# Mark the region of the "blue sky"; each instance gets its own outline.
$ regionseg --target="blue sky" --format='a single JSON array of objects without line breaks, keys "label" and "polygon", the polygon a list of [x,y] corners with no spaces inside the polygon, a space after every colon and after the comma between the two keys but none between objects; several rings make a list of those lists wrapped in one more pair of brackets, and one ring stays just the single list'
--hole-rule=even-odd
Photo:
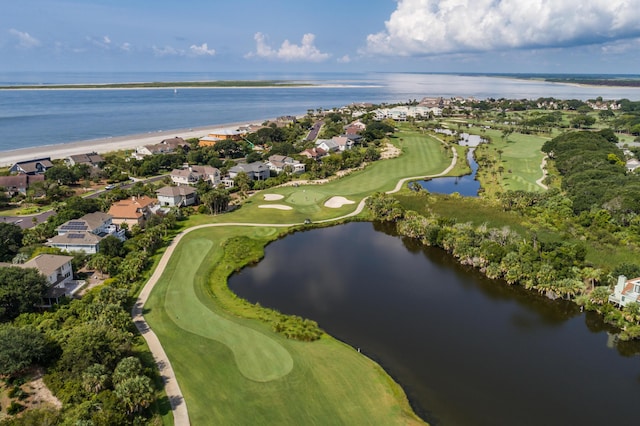
[{"label": "blue sky", "polygon": [[640,0],[328,0],[311,2],[298,0],[0,0],[0,71],[271,71],[304,72],[318,71],[347,72],[365,71],[440,72],[603,73],[640,74]]}]

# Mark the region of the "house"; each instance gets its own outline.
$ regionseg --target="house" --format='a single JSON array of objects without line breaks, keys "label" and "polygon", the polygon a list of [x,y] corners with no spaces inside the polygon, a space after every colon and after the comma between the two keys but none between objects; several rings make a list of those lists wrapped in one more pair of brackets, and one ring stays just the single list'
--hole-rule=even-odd
[{"label": "house", "polygon": [[89,254],[93,254],[98,252],[100,243],[103,238],[110,235],[114,236],[122,241],[126,240],[124,230],[112,223],[112,216],[106,213],[100,212],[93,212],[85,215],[78,219],[71,220],[64,223],[57,228],[58,235],[51,238],[47,241],[46,246],[55,247],[68,252],[83,252]]},{"label": "house", "polygon": [[33,268],[38,270],[47,280],[48,289],[43,301],[42,306],[46,307],[58,302],[60,298],[64,296],[71,297],[85,282],[73,280],[73,271],[71,262],[74,257],[68,256],[48,254],[42,254],[22,264],[0,264],[0,266],[27,268]]},{"label": "house", "polygon": [[305,165],[299,161],[287,156],[279,155],[273,155],[268,158],[266,165],[272,170],[279,174],[285,171],[287,167],[289,168],[291,173],[304,173],[305,169]]},{"label": "house", "polygon": [[635,171],[639,166],[640,168],[640,162],[638,159],[634,158],[630,159],[626,162],[626,167],[629,172],[635,172]]},{"label": "house", "polygon": [[49,156],[45,158],[42,158],[33,160],[15,163],[10,169],[10,173],[21,173],[31,175],[44,174],[48,168],[54,167]]},{"label": "house", "polygon": [[626,276],[620,275],[619,277],[613,293],[609,297],[609,301],[623,307],[630,303],[640,301],[640,277],[628,280]]},{"label": "house", "polygon": [[338,147],[338,150],[342,152],[346,150],[350,150],[353,146],[353,141],[349,138],[346,136],[333,136],[332,141],[336,143]]},{"label": "house", "polygon": [[190,145],[183,139],[179,137],[175,137],[168,139],[162,140],[160,143],[156,144],[141,146],[137,147],[135,152],[131,155],[137,159],[141,159],[146,156],[151,155],[167,154],[171,154],[175,152],[178,148],[183,147],[187,147]]},{"label": "house", "polygon": [[158,201],[160,206],[180,207],[192,205],[196,203],[196,190],[189,186],[165,186],[156,191]]},{"label": "house", "polygon": [[112,216],[113,223],[118,225],[127,224],[130,226],[135,225],[143,225],[145,221],[152,213],[152,209],[157,204],[158,200],[147,196],[140,197],[133,197],[130,199],[126,199],[115,202],[108,211],[108,214]]},{"label": "house", "polygon": [[19,175],[4,176],[0,176],[0,187],[5,188],[5,191],[9,197],[14,196],[18,194],[26,194],[28,188],[36,182],[44,182],[44,175],[40,174],[33,175],[23,174],[17,174]]},{"label": "house", "polygon": [[307,149],[299,153],[299,155],[304,156],[311,159],[318,160],[328,154],[327,153],[327,152],[321,148],[315,147],[313,148]]},{"label": "house", "polygon": [[238,128],[220,128],[210,131],[208,135],[199,139],[199,146],[214,146],[218,142],[224,140],[240,141],[247,132]]},{"label": "house", "polygon": [[92,153],[87,153],[83,154],[73,155],[66,157],[65,162],[68,166],[73,166],[77,164],[86,164],[90,166],[95,168],[99,167],[99,165],[105,161],[103,157],[95,152],[90,152]]},{"label": "house", "polygon": [[340,149],[337,143],[334,141],[330,139],[318,139],[315,143],[316,148],[320,148],[329,153],[338,151]]},{"label": "house", "polygon": [[87,254],[96,254],[99,250],[99,246],[101,239],[103,238],[89,232],[75,231],[70,231],[63,234],[60,234],[49,239],[45,245],[57,248],[67,252],[83,252]]},{"label": "house", "polygon": [[234,166],[229,169],[229,176],[231,179],[235,179],[239,173],[244,172],[253,180],[265,180],[270,177],[270,171],[269,167],[265,164],[261,162],[255,162],[251,163],[244,163]]},{"label": "house", "polygon": [[219,169],[208,165],[202,166],[193,165],[195,166],[188,166],[182,169],[174,169],[171,173],[172,182],[179,186],[182,185],[194,185],[201,180],[209,182],[212,186],[216,186],[221,183],[221,174]]},{"label": "house", "polygon": [[366,129],[366,125],[360,121],[358,120],[349,124],[343,128],[346,135],[352,134],[356,134]]}]

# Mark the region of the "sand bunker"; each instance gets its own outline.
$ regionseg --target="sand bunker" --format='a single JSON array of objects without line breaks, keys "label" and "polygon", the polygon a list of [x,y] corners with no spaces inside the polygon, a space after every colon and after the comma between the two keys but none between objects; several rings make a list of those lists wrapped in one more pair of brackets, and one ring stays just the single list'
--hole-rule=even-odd
[{"label": "sand bunker", "polygon": [[284,195],[278,194],[265,194],[264,196],[264,200],[267,201],[271,201],[280,200],[284,198]]},{"label": "sand bunker", "polygon": [[267,208],[283,210],[292,210],[292,207],[284,205],[276,204],[272,204],[268,205],[260,205],[257,207],[262,208]]},{"label": "sand bunker", "polygon": [[334,208],[339,208],[345,205],[351,204],[355,204],[355,201],[352,201],[340,196],[334,196],[325,202],[324,205],[325,207]]}]

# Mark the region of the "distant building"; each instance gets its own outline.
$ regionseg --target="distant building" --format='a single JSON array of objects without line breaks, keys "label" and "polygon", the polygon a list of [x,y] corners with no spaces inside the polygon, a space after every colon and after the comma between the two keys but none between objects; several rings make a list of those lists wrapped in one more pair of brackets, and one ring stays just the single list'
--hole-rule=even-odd
[{"label": "distant building", "polygon": [[0,176],[0,187],[5,188],[5,193],[10,197],[20,194],[26,194],[28,188],[36,182],[44,182],[44,175],[40,174],[33,175],[23,174],[17,174],[19,175]]},{"label": "distant building", "polygon": [[299,161],[287,156],[279,155],[273,155],[268,158],[268,160],[266,164],[270,170],[274,171],[279,174],[286,170],[287,167],[289,167],[291,173],[304,173],[305,169],[305,165]]},{"label": "distant building", "polygon": [[630,303],[640,301],[640,278],[629,279],[621,274],[619,277],[613,293],[609,297],[609,301],[623,307]]},{"label": "distant building", "polygon": [[179,186],[184,185],[194,185],[201,180],[208,182],[213,186],[216,186],[221,183],[221,174],[218,168],[206,165],[204,166],[192,165],[194,166],[188,166],[182,169],[173,169],[170,175],[173,183]]},{"label": "distant building", "polygon": [[30,175],[43,174],[50,168],[54,166],[49,157],[20,162],[14,164],[10,169],[10,173],[21,173]]},{"label": "distant building", "polygon": [[298,154],[314,160],[318,160],[328,154],[326,151],[321,148],[317,147],[306,149]]},{"label": "distant building", "polygon": [[57,228],[58,235],[50,238],[45,245],[57,248],[69,252],[83,252],[89,254],[93,254],[99,252],[99,245],[103,238],[110,235],[114,236],[122,241],[125,241],[125,233],[119,226],[113,223],[111,215],[101,212],[93,212],[85,215],[78,219],[71,220],[64,223]]},{"label": "distant building", "polygon": [[196,190],[189,186],[165,186],[156,191],[157,198],[160,206],[177,207],[182,207],[192,205],[196,203]]},{"label": "distant building", "polygon": [[223,140],[228,140],[237,141],[241,140],[243,136],[248,132],[237,128],[220,128],[210,131],[208,135],[199,139],[199,146],[215,146],[216,143]]},{"label": "distant building", "polygon": [[229,176],[231,179],[235,179],[239,173],[244,172],[253,180],[265,180],[270,177],[270,171],[269,167],[265,164],[261,162],[256,162],[252,163],[244,163],[234,166],[229,169]]},{"label": "distant building", "polygon": [[171,154],[175,152],[178,148],[183,147],[188,147],[189,145],[183,138],[177,137],[163,140],[160,143],[156,144],[141,146],[137,147],[133,157],[137,159],[141,159],[146,156],[151,155],[167,154]]},{"label": "distant building", "polygon": [[117,201],[112,205],[108,212],[108,214],[112,216],[114,225],[115,224],[121,225],[125,223],[130,226],[135,225],[143,225],[147,218],[153,213],[152,208],[158,203],[157,199],[144,196],[140,197],[134,197],[128,199]]},{"label": "distant building", "polygon": [[91,153],[72,155],[65,159],[65,163],[69,166],[73,166],[77,164],[86,164],[92,167],[99,167],[99,165],[105,161],[103,157],[95,152],[91,152]]},{"label": "distant building", "polygon": [[29,268],[33,268],[39,271],[42,275],[46,277],[48,289],[42,303],[43,307],[49,306],[59,302],[59,299],[64,296],[70,297],[85,283],[82,281],[73,281],[73,271],[71,262],[73,258],[72,256],[46,254],[42,254],[22,264],[18,264],[0,263],[0,267],[17,267],[25,269]]}]

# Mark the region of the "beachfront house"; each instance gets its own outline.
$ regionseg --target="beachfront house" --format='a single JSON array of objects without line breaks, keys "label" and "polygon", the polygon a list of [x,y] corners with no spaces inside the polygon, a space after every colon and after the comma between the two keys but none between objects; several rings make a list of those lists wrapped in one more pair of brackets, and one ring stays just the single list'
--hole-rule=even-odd
[{"label": "beachfront house", "polygon": [[190,186],[165,186],[156,191],[157,198],[160,206],[175,207],[183,207],[195,204],[197,199],[197,194],[195,189]]},{"label": "beachfront house", "polygon": [[248,131],[243,129],[237,128],[218,128],[220,129],[215,129],[209,132],[208,135],[199,139],[199,146],[214,146],[218,142],[224,140],[240,141],[247,132]]},{"label": "beachfront house", "polygon": [[640,277],[628,280],[626,276],[620,275],[619,277],[613,293],[609,297],[609,302],[613,303],[619,306],[623,307],[630,303],[640,301]]},{"label": "beachfront house", "polygon": [[305,164],[299,161],[287,156],[279,155],[271,155],[266,163],[270,170],[274,171],[277,175],[287,170],[291,173],[299,174],[304,173],[305,169]]},{"label": "beachfront house", "polygon": [[170,175],[172,182],[178,186],[187,185],[195,185],[200,180],[208,182],[211,186],[218,186],[221,182],[221,174],[219,169],[208,165],[202,166],[195,165],[193,166],[187,166],[181,169],[173,169]]},{"label": "beachfront house", "polygon": [[108,214],[112,216],[113,223],[117,225],[121,225],[125,223],[130,226],[137,225],[142,226],[148,217],[150,217],[153,212],[154,207],[157,205],[158,201],[157,199],[146,196],[140,197],[133,197],[130,199],[126,199],[115,202],[109,209]]},{"label": "beachfront house", "polygon": [[138,146],[132,156],[137,159],[141,159],[147,156],[151,155],[170,154],[175,153],[177,149],[182,148],[188,148],[189,144],[182,138],[178,137],[173,137],[175,138],[165,139],[157,144]]},{"label": "beachfront house", "polygon": [[251,180],[265,180],[270,177],[270,171],[269,167],[265,164],[261,162],[254,162],[252,163],[242,163],[234,166],[229,169],[229,176],[231,179],[235,179],[239,173],[243,172],[247,174]]},{"label": "beachfront house", "polygon": [[77,164],[85,164],[93,168],[97,168],[105,161],[103,157],[95,152],[91,152],[89,153],[72,155],[65,158],[65,163],[69,166],[73,166]]},{"label": "beachfront house", "polygon": [[43,158],[32,160],[15,163],[10,169],[10,173],[27,174],[29,175],[44,174],[49,168],[53,167],[50,157]]},{"label": "beachfront house", "polygon": [[16,175],[4,176],[0,176],[0,187],[4,188],[7,196],[12,197],[19,194],[25,195],[28,188],[36,182],[44,182],[44,175],[40,174],[35,175],[21,174]]}]

